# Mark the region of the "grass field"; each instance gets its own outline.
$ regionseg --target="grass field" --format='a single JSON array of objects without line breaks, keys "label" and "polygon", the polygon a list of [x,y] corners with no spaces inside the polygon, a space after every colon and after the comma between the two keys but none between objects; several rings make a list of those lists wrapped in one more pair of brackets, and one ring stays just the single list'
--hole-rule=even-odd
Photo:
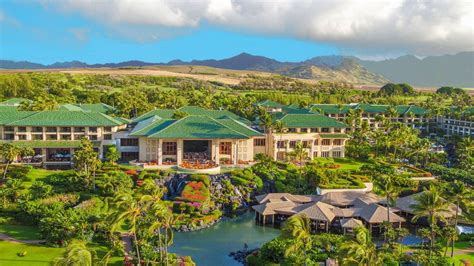
[{"label": "grass field", "polygon": [[315,161],[322,163],[334,163],[340,165],[340,168],[337,169],[348,170],[357,170],[361,168],[361,167],[367,163],[363,163],[365,162],[355,160],[351,158],[327,158],[317,157],[319,158],[314,158]]},{"label": "grass field", "polygon": [[45,169],[33,168],[27,175],[27,177],[29,181],[26,181],[24,184],[26,188],[29,188],[34,181],[40,181],[50,175],[63,172],[65,171],[61,170],[49,170]]},{"label": "grass field", "polygon": [[[466,254],[462,254],[456,255],[454,257],[456,261],[456,266],[459,265],[465,265],[461,263],[461,260],[466,260],[472,263],[470,264],[473,265],[474,263],[474,251]],[[465,241],[461,242],[459,242],[455,243],[455,252],[460,250],[469,248],[470,246],[469,242]],[[448,252],[448,255],[450,255],[450,249]]]},{"label": "grass field", "polygon": [[[62,255],[65,249],[63,248],[55,248],[41,245],[14,243],[4,241],[0,241],[0,266],[20,266],[32,265],[36,266],[45,265],[51,265],[51,262],[57,257]],[[22,257],[18,256],[18,253],[26,251],[26,256]]]},{"label": "grass field", "polygon": [[33,226],[18,225],[0,224],[0,233],[2,233],[19,240],[37,240],[41,239],[41,235],[39,230],[37,227]]}]

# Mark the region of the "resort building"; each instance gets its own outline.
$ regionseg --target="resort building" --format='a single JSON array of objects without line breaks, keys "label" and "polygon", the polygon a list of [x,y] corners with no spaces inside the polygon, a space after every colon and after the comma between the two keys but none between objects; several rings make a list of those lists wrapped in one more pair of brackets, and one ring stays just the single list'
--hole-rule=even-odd
[{"label": "resort building", "polygon": [[[388,117],[388,112],[390,105],[386,105],[364,104],[357,103],[353,104],[315,104],[310,107],[311,112],[320,113],[340,121],[345,121],[350,115],[359,113],[362,120],[367,122],[371,129],[375,129],[383,127],[380,117]],[[394,107],[396,111],[396,116],[389,117],[393,122],[399,122],[415,128],[424,129],[424,126],[429,120],[426,109],[413,105],[398,105]]]},{"label": "resort building", "polygon": [[91,140],[102,158],[105,145],[115,144],[114,139],[114,134],[121,129],[125,129],[128,121],[121,118],[115,118],[99,112],[85,111],[83,109],[76,111],[19,111],[15,108],[0,108],[0,137],[2,142],[13,142],[18,145],[31,147],[35,151],[35,156],[24,158],[19,158],[19,162],[34,164],[39,164],[45,167],[49,167],[70,166],[72,157],[74,150],[80,146],[80,139],[85,137]]},{"label": "resort building", "polygon": [[[256,213],[256,221],[262,224],[274,224],[282,222],[294,215],[306,215],[312,222],[312,229],[316,231],[337,231],[343,233],[349,232],[359,226],[365,226],[371,231],[380,232],[382,224],[388,221],[386,204],[384,200],[371,192],[347,191],[331,192],[322,195],[294,195],[287,193],[272,193],[256,196],[257,204],[252,207]],[[401,227],[403,223],[410,221],[413,214],[412,204],[416,203],[416,197],[421,193],[417,193],[406,197],[402,197],[397,200],[395,207],[390,208],[389,216],[390,222],[395,227]],[[449,208],[444,215],[447,219],[455,214],[456,207],[454,204],[450,204]]]},{"label": "resort building", "polygon": [[469,136],[474,137],[474,107],[470,107],[472,108],[468,108],[462,112],[456,112],[453,109],[453,113],[457,113],[457,115],[441,116],[437,118],[438,127],[444,130],[448,135],[452,135]]}]

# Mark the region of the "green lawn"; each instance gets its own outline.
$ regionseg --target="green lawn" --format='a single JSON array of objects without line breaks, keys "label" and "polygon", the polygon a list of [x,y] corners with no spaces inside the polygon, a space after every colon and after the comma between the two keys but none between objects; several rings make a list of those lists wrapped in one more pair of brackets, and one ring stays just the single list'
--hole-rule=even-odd
[{"label": "green lawn", "polygon": [[334,163],[340,165],[340,168],[337,169],[348,170],[359,170],[363,165],[367,164],[367,163],[350,158],[327,158],[317,157],[319,158],[314,158],[315,161],[322,163]]},{"label": "green lawn", "polygon": [[[456,266],[459,265],[463,265],[461,262],[462,258],[464,260],[470,261],[472,265],[473,263],[474,265],[474,252],[471,252],[471,253],[455,255],[454,257],[456,261]],[[455,252],[463,249],[469,248],[469,242],[465,241],[461,241],[463,242],[456,242],[455,245]],[[448,255],[450,255],[450,249],[448,252]]]},{"label": "green lawn", "polygon": [[33,182],[36,181],[40,181],[50,175],[58,173],[65,172],[64,170],[50,170],[37,168],[34,168],[27,174],[27,178],[30,180],[24,183],[24,184],[26,188],[30,187]]},{"label": "green lawn", "polygon": [[3,233],[11,237],[15,238],[19,240],[36,240],[41,239],[41,235],[38,228],[33,226],[18,225],[0,224],[0,233]]},{"label": "green lawn", "polygon": [[[42,245],[24,244],[7,242],[5,241],[0,241],[0,266],[10,266],[19,265],[23,266],[28,265],[33,265],[37,266],[42,265],[51,265],[51,262],[57,257],[62,255],[64,251],[64,248],[55,248]],[[26,256],[22,257],[18,256],[18,253],[26,251]]]},{"label": "green lawn", "polygon": [[[88,248],[92,248],[96,253],[97,254],[97,258],[100,260],[109,252],[110,248],[104,245],[101,245],[96,243],[92,243],[87,245]],[[108,261],[107,265],[119,266],[123,265],[123,257],[121,256],[111,256]]]}]

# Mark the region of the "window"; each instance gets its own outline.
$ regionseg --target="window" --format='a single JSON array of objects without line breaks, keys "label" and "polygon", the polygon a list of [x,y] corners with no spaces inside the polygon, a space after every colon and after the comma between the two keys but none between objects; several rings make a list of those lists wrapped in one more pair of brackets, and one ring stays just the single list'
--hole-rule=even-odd
[{"label": "window", "polygon": [[69,127],[61,127],[60,130],[60,132],[71,132],[71,128]]},{"label": "window", "polygon": [[14,134],[5,134],[4,137],[5,140],[14,140]]},{"label": "window", "polygon": [[89,140],[97,140],[97,135],[90,135],[89,138]]},{"label": "window", "polygon": [[325,158],[329,157],[329,152],[321,152],[321,157],[325,157]]},{"label": "window", "polygon": [[134,160],[138,160],[139,156],[139,153],[137,152],[121,152],[121,156],[120,161],[122,161],[126,162]]},{"label": "window", "polygon": [[103,137],[104,140],[111,140],[112,139],[112,135],[110,134],[104,134]]},{"label": "window", "polygon": [[220,142],[219,145],[219,153],[222,154],[227,155],[231,155],[232,149],[232,143],[230,142]]},{"label": "window", "polygon": [[291,133],[296,133],[296,128],[288,128],[288,132]]},{"label": "window", "polygon": [[341,132],[341,128],[334,128],[334,132],[339,133]]},{"label": "window", "polygon": [[315,140],[314,141],[314,145],[319,145],[319,140],[317,139]]},{"label": "window", "polygon": [[4,129],[6,131],[13,132],[14,130],[15,129],[11,126],[5,126]]},{"label": "window", "polygon": [[[124,138],[120,139],[120,145],[123,146],[138,146],[138,138]],[[105,139],[105,134],[104,137]]]},{"label": "window", "polygon": [[97,127],[89,127],[89,133],[97,133]]},{"label": "window", "polygon": [[315,133],[319,132],[318,128],[311,128],[311,133]]},{"label": "window", "polygon": [[291,148],[295,148],[296,146],[297,141],[290,141],[289,144],[290,149]]},{"label": "window", "polygon": [[55,134],[53,135],[47,135],[47,140],[57,140],[57,135]]},{"label": "window", "polygon": [[111,132],[112,131],[111,127],[104,127],[104,131],[107,132]]},{"label": "window", "polygon": [[254,139],[254,146],[265,146],[265,139]]},{"label": "window", "polygon": [[27,140],[26,135],[18,135],[18,140],[26,140],[26,138]]},{"label": "window", "polygon": [[333,153],[333,157],[336,158],[340,158],[341,156],[341,151],[334,151]]},{"label": "window", "polygon": [[329,131],[329,128],[323,128],[322,127],[321,132],[326,133],[330,132]]},{"label": "window", "polygon": [[68,135],[62,134],[64,135],[60,135],[60,139],[63,140],[71,140],[71,135],[67,134]]},{"label": "window", "polygon": [[18,130],[16,131],[21,132],[26,132],[26,127],[18,127]]},{"label": "window", "polygon": [[57,128],[55,127],[47,127],[46,130],[47,132],[52,133],[56,133],[57,132]]},{"label": "window", "polygon": [[308,128],[301,128],[300,131],[302,133],[307,133],[308,132]]},{"label": "window", "polygon": [[162,150],[163,155],[176,155],[177,153],[177,143],[175,142],[163,142],[162,146],[163,148],[163,152]]},{"label": "window", "polygon": [[43,128],[41,127],[33,127],[32,130],[32,132],[43,132]]},{"label": "window", "polygon": [[34,134],[33,136],[32,134],[32,139],[35,140],[43,140],[43,135],[41,134]]},{"label": "window", "polygon": [[329,139],[323,139],[322,141],[322,145],[327,146],[329,146],[331,142],[331,140]]},{"label": "window", "polygon": [[76,132],[85,132],[85,128],[83,127],[75,127],[74,130]]},{"label": "window", "polygon": [[286,145],[285,141],[278,141],[277,143],[277,147],[280,148],[285,148],[286,146]]},{"label": "window", "polygon": [[303,141],[302,143],[304,148],[306,148],[310,147],[310,141]]},{"label": "window", "polygon": [[333,143],[334,145],[341,146],[342,144],[342,140],[340,139],[335,139]]}]

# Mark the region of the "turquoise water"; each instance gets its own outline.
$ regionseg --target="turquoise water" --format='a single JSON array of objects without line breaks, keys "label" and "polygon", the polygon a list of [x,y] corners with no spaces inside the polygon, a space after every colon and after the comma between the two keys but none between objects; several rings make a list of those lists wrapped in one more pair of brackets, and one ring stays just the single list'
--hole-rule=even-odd
[{"label": "turquoise water", "polygon": [[174,243],[169,251],[182,255],[190,255],[198,265],[213,266],[241,265],[236,261],[227,255],[231,252],[243,249],[245,243],[250,249],[259,247],[264,243],[274,238],[280,234],[279,230],[272,228],[259,226],[254,223],[254,212],[248,212],[238,217],[221,222],[209,228],[193,232],[176,232],[174,238]]}]

